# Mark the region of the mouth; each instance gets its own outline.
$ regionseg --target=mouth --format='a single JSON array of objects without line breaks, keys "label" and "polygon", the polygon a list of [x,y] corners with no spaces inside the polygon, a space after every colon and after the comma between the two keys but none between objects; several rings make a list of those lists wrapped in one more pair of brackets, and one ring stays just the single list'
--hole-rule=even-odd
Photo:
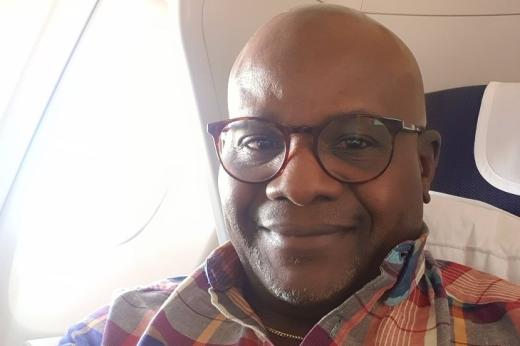
[{"label": "mouth", "polygon": [[308,225],[278,224],[272,224],[274,225],[263,226],[265,225],[260,226],[259,230],[263,232],[267,232],[281,237],[300,238],[308,238],[325,236],[337,234],[345,234],[354,231],[354,227],[350,226],[330,225]]},{"label": "mouth", "polygon": [[354,227],[350,227],[334,225],[306,225],[306,226],[290,224],[277,224],[267,227],[263,226],[259,227],[259,235],[262,240],[266,242],[273,251],[281,251],[282,254],[300,255],[300,256],[326,252],[339,246],[344,245],[345,241],[351,242],[353,239]]},{"label": "mouth", "polygon": [[335,225],[312,225],[308,226],[296,225],[282,225],[278,224],[267,227],[263,226],[258,228],[258,241],[262,248],[266,249],[270,257],[275,258],[277,262],[289,267],[316,266],[325,263],[331,254],[346,251],[351,245],[356,243],[354,227],[341,226]]}]

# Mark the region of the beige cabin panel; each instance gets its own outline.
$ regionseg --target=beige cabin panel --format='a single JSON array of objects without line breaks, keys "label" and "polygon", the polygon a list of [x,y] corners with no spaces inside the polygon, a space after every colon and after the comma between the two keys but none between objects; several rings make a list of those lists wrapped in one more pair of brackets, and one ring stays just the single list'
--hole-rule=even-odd
[{"label": "beige cabin panel", "polygon": [[431,91],[466,85],[485,84],[491,81],[520,81],[520,15],[514,16],[470,16],[466,17],[420,16],[369,15],[396,33],[410,48],[416,56],[422,71],[426,91]]},{"label": "beige cabin panel", "polygon": [[366,12],[373,13],[401,14],[424,15],[496,15],[520,13],[520,1],[516,0],[459,0],[455,1],[451,0],[438,0],[434,1],[428,0],[365,0],[362,6],[362,10]]}]

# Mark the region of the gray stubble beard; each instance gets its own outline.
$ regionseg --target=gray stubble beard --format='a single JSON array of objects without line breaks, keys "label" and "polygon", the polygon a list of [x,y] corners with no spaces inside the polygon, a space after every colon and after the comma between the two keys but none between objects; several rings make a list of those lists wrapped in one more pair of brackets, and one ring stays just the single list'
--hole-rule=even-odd
[{"label": "gray stubble beard", "polygon": [[360,260],[356,255],[353,269],[346,271],[342,281],[316,292],[310,291],[308,287],[296,289],[291,289],[285,288],[281,282],[281,278],[276,277],[270,269],[272,267],[267,263],[268,259],[263,255],[258,248],[248,244],[244,241],[249,252],[248,260],[250,268],[258,279],[270,294],[282,301],[294,305],[314,305],[333,298],[345,290],[348,286],[352,285],[353,279],[357,276]]}]

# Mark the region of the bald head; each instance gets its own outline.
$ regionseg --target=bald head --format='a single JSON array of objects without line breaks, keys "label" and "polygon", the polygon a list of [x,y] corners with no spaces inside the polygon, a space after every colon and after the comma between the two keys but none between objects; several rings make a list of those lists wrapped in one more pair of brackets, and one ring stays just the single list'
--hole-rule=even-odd
[{"label": "bald head", "polygon": [[[277,16],[260,28],[248,42],[235,62],[230,77],[228,99],[230,114],[250,114],[251,108],[268,99],[280,99],[286,97],[301,96],[310,103],[309,95],[294,95],[292,85],[308,84],[311,94],[313,88],[336,88],[329,92],[340,93],[346,99],[351,98],[353,110],[361,109],[378,114],[395,116],[414,123],[425,125],[424,94],[421,75],[415,59],[410,51],[400,39],[386,28],[359,12],[344,7],[331,5],[316,5],[298,8]],[[331,78],[337,78],[339,83],[332,85],[328,85]],[[370,99],[377,99],[378,103],[370,105]],[[362,95],[371,96],[364,99]]]}]

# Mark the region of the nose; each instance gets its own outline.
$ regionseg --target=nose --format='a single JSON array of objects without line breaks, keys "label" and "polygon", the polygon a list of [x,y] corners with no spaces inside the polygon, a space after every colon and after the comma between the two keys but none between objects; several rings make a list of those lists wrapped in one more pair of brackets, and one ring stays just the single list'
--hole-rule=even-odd
[{"label": "nose", "polygon": [[291,144],[289,154],[288,161],[283,171],[266,185],[266,196],[271,200],[288,200],[294,204],[299,206],[303,206],[311,203],[317,200],[333,200],[339,197],[344,187],[343,184],[330,176],[325,172],[317,160],[312,150],[312,146],[300,135],[296,135],[291,138]]}]

